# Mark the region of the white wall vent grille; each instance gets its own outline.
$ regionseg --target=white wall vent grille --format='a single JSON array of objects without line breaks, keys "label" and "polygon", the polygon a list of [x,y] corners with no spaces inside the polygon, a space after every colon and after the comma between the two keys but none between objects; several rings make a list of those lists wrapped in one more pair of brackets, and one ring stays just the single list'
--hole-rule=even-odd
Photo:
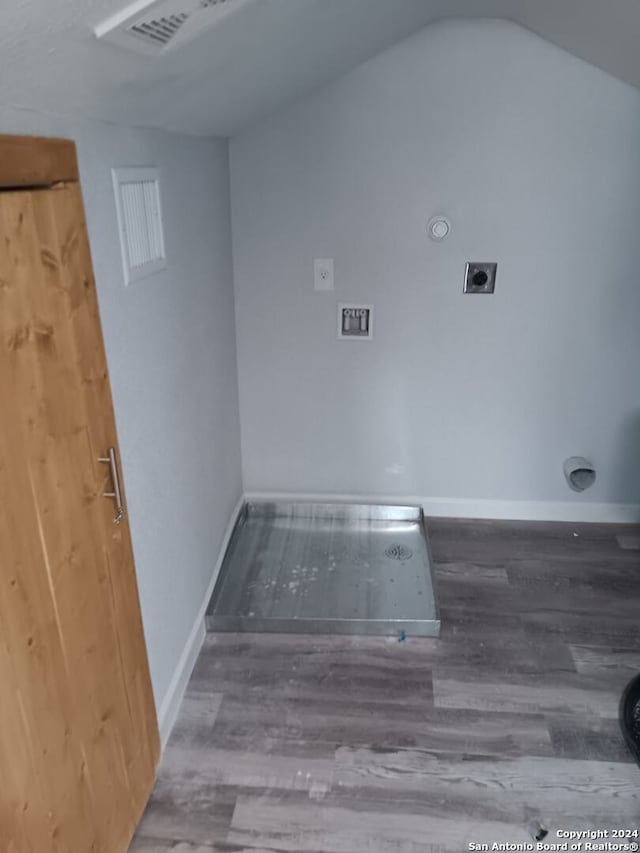
[{"label": "white wall vent grille", "polygon": [[134,3],[96,27],[94,31],[97,38],[144,54],[161,54],[187,43],[229,15],[254,0],[150,0],[138,0]]},{"label": "white wall vent grille", "polygon": [[127,284],[155,273],[167,267],[164,240],[158,172],[156,168],[113,168],[113,179],[125,282]]}]

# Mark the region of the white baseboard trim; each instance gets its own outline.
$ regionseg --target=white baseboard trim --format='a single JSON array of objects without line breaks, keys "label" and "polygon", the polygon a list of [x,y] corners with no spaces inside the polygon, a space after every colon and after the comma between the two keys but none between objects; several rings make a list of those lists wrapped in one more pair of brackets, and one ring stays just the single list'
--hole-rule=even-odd
[{"label": "white baseboard trim", "polygon": [[617,523],[640,523],[640,505],[578,501],[558,502],[444,498],[437,497],[368,495],[279,492],[246,492],[245,500],[276,501],[301,501],[367,503],[397,505],[421,505],[426,516],[507,520]]},{"label": "white baseboard trim", "polygon": [[158,711],[158,721],[162,750],[163,752],[177,717],[182,700],[190,677],[197,658],[205,638],[205,630],[204,619],[199,615],[195,622],[181,655],[167,691]]},{"label": "white baseboard trim", "polygon": [[202,603],[165,695],[159,706],[158,719],[162,750],[164,750],[176,720],[185,691],[196,661],[206,636],[205,615],[236,521],[245,501],[243,495],[236,505],[227,524],[210,581]]},{"label": "white baseboard trim", "polygon": [[506,520],[604,523],[636,523],[640,521],[640,506],[613,503],[520,501],[435,499],[421,500],[425,516],[436,517],[453,517]]}]

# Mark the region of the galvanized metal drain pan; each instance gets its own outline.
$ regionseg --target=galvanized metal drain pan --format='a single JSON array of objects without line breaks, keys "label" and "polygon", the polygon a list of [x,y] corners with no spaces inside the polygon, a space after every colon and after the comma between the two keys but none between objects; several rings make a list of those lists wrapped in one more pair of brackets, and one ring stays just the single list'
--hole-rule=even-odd
[{"label": "galvanized metal drain pan", "polygon": [[440,625],[423,514],[420,507],[352,504],[247,502],[241,510],[205,617],[209,631],[232,631],[322,633],[416,636],[438,636]]}]

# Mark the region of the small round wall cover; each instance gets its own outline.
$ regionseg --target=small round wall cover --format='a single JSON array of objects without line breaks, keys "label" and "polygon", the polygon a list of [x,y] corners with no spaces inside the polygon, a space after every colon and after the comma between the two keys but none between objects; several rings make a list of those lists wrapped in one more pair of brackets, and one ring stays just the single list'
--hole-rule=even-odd
[{"label": "small round wall cover", "polygon": [[428,234],[431,239],[437,242],[444,240],[449,235],[451,228],[451,223],[449,219],[443,216],[439,215],[431,219],[428,224]]}]

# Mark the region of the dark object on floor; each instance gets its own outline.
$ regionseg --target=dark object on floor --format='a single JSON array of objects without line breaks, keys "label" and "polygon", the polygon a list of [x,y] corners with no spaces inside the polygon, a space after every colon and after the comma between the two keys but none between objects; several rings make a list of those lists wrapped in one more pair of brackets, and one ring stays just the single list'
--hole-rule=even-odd
[{"label": "dark object on floor", "polygon": [[619,720],[621,729],[627,746],[640,766],[640,674],[631,680],[622,694],[619,711]]},{"label": "dark object on floor", "polygon": [[528,826],[528,830],[533,839],[538,842],[542,841],[548,834],[548,831],[544,825],[538,820],[532,820]]},{"label": "dark object on floor", "polygon": [[398,642],[404,642],[406,639],[406,633],[404,630],[400,630],[399,633],[398,638]]}]

